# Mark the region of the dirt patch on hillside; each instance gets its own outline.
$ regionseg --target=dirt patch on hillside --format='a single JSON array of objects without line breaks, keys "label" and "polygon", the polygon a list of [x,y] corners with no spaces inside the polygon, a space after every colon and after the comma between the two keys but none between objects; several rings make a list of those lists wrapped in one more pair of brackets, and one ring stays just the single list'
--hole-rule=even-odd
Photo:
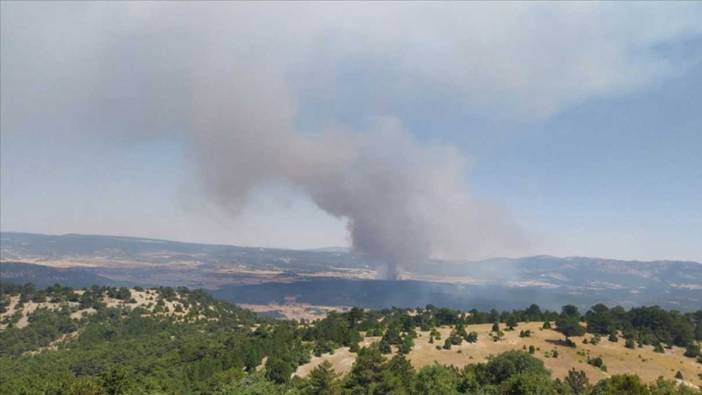
[{"label": "dirt patch on hillside", "polygon": [[[625,348],[623,338],[616,342],[609,342],[605,336],[598,345],[582,344],[584,338],[591,339],[591,335],[571,338],[578,347],[572,348],[561,345],[562,335],[553,330],[543,330],[540,323],[522,323],[513,331],[504,331],[504,338],[496,343],[489,336],[492,324],[467,325],[465,330],[478,332],[478,341],[472,344],[465,342],[448,350],[435,348],[443,345],[452,328],[447,327],[437,328],[441,335],[441,340],[435,340],[434,344],[429,343],[429,332],[419,332],[413,348],[408,357],[414,367],[418,368],[435,363],[460,367],[468,364],[486,361],[490,356],[513,350],[528,350],[530,345],[535,347],[534,356],[542,360],[554,378],[564,378],[571,368],[584,371],[592,383],[615,374],[635,373],[645,382],[654,382],[660,375],[667,379],[673,379],[677,371],[681,372],[687,383],[697,386],[702,386],[702,381],[698,376],[702,371],[702,364],[697,363],[694,359],[685,357],[683,348],[674,347],[662,354],[654,352],[652,345],[634,349]],[[296,374],[303,377],[323,361],[328,359],[337,373],[348,373],[356,355],[349,352],[347,348],[341,348],[333,354],[325,354],[298,368]],[[607,367],[607,372],[587,364],[588,356],[602,358]],[[531,329],[531,337],[519,338],[519,330]],[[365,338],[363,344],[368,345],[380,338]],[[553,350],[557,350],[559,356],[555,358],[549,356]]]}]

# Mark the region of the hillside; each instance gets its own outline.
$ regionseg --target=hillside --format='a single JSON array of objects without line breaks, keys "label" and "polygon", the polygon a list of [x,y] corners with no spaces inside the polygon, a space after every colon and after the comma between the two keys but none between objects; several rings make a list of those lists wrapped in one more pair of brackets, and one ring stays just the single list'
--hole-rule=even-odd
[{"label": "hillside", "polygon": [[[371,262],[342,248],[304,251],[185,243],[139,238],[81,235],[54,236],[3,232],[1,236],[2,279],[20,284],[26,282],[27,267],[9,266],[6,262],[31,263],[63,270],[61,284],[84,286],[80,277],[93,278],[97,284],[204,288],[231,302],[258,305],[294,303],[329,306],[357,305],[372,308],[399,306],[407,307],[430,303],[464,309],[473,307],[506,309],[523,308],[526,299],[552,309],[566,303],[585,307],[597,303],[629,307],[652,304],[685,311],[693,310],[702,304],[702,264],[696,262],[670,261],[641,262],[579,257],[562,258],[545,256],[465,262],[430,261],[425,264],[402,268],[400,281],[378,279]],[[44,286],[54,282],[42,282],[42,276],[36,276],[34,281]]]},{"label": "hillside", "polygon": [[[385,387],[382,393],[534,393],[529,388],[541,393],[577,393],[618,394],[621,386],[637,386],[653,394],[693,393],[702,383],[702,358],[699,354],[699,342],[702,338],[702,311],[686,314],[656,308],[608,309],[600,304],[582,314],[573,306],[565,306],[561,312],[546,311],[533,304],[528,309],[505,312],[462,311],[435,307],[366,311],[355,308],[343,313],[330,312],[325,319],[313,321],[270,320],[208,296],[205,292],[185,289],[92,287],[77,289],[56,286],[45,289],[3,284],[0,299],[0,388],[1,394],[36,393],[96,394],[107,393],[181,393],[260,394],[369,393]],[[569,324],[589,333],[571,333],[569,344],[562,333]],[[542,328],[546,321],[555,329]]]},{"label": "hillside", "polygon": [[2,262],[0,265],[0,280],[11,283],[20,284],[31,283],[40,288],[44,288],[58,283],[65,286],[76,288],[88,287],[93,285],[110,286],[128,285],[130,283],[117,281],[77,268],[55,268],[47,266],[17,262]]}]

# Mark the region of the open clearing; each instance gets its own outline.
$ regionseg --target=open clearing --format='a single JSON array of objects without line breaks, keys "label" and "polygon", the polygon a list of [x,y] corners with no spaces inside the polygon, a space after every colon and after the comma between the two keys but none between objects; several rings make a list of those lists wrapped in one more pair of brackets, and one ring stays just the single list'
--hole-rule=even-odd
[{"label": "open clearing", "polygon": [[[442,327],[438,329],[441,334],[441,339],[433,344],[428,343],[430,332],[419,332],[413,348],[408,357],[414,367],[418,368],[435,363],[461,367],[471,363],[484,362],[489,356],[512,350],[523,350],[533,346],[537,349],[533,355],[544,361],[545,366],[551,371],[554,378],[564,378],[571,368],[585,371],[591,383],[615,374],[633,373],[639,375],[645,382],[653,382],[660,376],[669,379],[673,379],[677,371],[681,372],[686,382],[696,386],[702,386],[702,379],[697,375],[702,374],[702,364],[684,356],[682,348],[666,349],[664,354],[655,353],[652,346],[632,349],[625,348],[623,338],[616,342],[609,342],[605,336],[598,345],[589,344],[591,335],[570,338],[577,344],[576,348],[566,347],[559,342],[565,338],[555,330],[541,329],[542,323],[538,322],[522,323],[512,331],[504,331],[504,338],[496,343],[489,336],[492,324],[467,325],[465,330],[478,332],[478,341],[472,344],[465,342],[448,350],[435,348],[443,345],[452,328]],[[333,354],[325,354],[298,368],[296,374],[304,377],[316,366],[326,359],[333,365],[337,373],[348,373],[355,357],[347,348],[341,348]],[[601,357],[607,367],[607,373],[588,364],[588,354],[592,357]],[[519,338],[519,330],[531,329],[531,337]],[[559,354],[557,358],[547,357],[546,353],[556,349]],[[367,345],[380,338],[365,338],[363,343]],[[588,344],[583,344],[583,338],[588,338]]]}]

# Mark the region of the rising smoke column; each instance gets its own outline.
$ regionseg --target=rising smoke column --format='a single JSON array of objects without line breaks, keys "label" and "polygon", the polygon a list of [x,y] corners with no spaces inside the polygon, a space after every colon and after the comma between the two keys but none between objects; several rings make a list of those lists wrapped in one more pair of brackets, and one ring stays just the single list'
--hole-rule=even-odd
[{"label": "rising smoke column", "polygon": [[346,219],[354,251],[369,257],[385,278],[397,278],[399,266],[408,267],[425,263],[431,258],[459,259],[485,257],[523,246],[523,236],[502,210],[471,197],[465,181],[464,160],[452,147],[435,144],[420,144],[393,118],[380,120],[369,131],[329,130],[314,134],[294,130],[296,103],[281,75],[260,65],[246,65],[236,62],[219,64],[198,74],[194,84],[191,139],[194,156],[207,191],[235,214],[246,202],[256,188],[279,183],[289,184],[312,199],[319,208],[336,217]]},{"label": "rising smoke column", "polygon": [[[310,198],[321,210],[346,221],[354,250],[368,257],[386,277],[395,278],[399,268],[422,264],[430,258],[472,259],[519,252],[524,238],[503,210],[472,197],[465,180],[465,159],[450,146],[417,141],[391,113],[364,129],[300,130],[296,125],[303,91],[315,83],[325,91],[344,84],[335,84],[335,67],[350,55],[371,56],[373,62],[395,64],[389,85],[402,94],[406,83],[452,86],[469,99],[460,105],[483,100],[485,92],[496,92],[500,100],[515,97],[510,89],[530,82],[541,88],[541,68],[519,63],[519,74],[507,71],[493,79],[494,69],[483,70],[484,48],[502,50],[508,47],[498,40],[482,49],[472,47],[473,29],[481,30],[476,21],[489,20],[467,8],[462,15],[448,9],[442,12],[457,18],[449,25],[446,18],[426,17],[426,8],[376,7],[261,6],[241,3],[111,3],[69,4],[57,2],[38,5],[27,3],[3,3],[2,133],[23,133],[38,130],[106,134],[108,140],[133,141],[154,138],[186,140],[186,149],[209,201],[215,201],[236,216],[259,188],[279,184],[288,185]],[[295,79],[289,75],[296,67],[312,75]],[[403,16],[400,27],[387,25],[386,20]],[[503,59],[508,52],[497,52],[487,57]],[[548,67],[548,81],[570,80],[554,77]],[[558,95],[539,95],[550,103]],[[532,85],[523,88],[532,100]],[[451,45],[435,46],[437,38]],[[589,86],[578,79],[577,87]],[[537,48],[544,47],[540,37]],[[523,20],[519,11],[515,20]]]}]

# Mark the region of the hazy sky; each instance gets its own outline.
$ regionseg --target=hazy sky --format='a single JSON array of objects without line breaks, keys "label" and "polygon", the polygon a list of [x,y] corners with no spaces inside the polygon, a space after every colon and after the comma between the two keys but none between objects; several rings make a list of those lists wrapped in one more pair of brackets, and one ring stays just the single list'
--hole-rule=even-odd
[{"label": "hazy sky", "polygon": [[[268,167],[287,147],[273,144],[278,135],[262,131],[269,154],[256,159],[239,134],[220,150],[218,136],[199,132],[212,112],[238,125],[256,117],[253,126],[291,129],[281,136],[311,136],[320,168],[345,155],[344,140],[331,138],[320,154],[319,136],[369,136],[364,144],[373,144],[377,124],[395,124],[409,146],[401,149],[384,140],[376,154],[400,159],[408,152],[430,165],[418,167],[417,178],[462,162],[471,201],[487,202],[524,233],[528,246],[489,250],[492,255],[544,254],[597,256],[630,259],[702,259],[702,3],[415,4],[188,3],[2,2],[1,225],[2,231],[115,234],[193,241],[298,248],[350,245],[346,217],[331,215],[356,208],[331,208],[317,195],[320,179]],[[236,187],[246,184],[246,198],[233,211],[208,179],[230,179],[236,173]],[[446,162],[427,154],[423,147],[446,147],[461,160]],[[264,182],[240,178],[243,171],[262,175]],[[221,90],[221,100],[209,99],[208,92]],[[481,233],[479,229],[465,232],[466,240]],[[247,161],[225,158],[230,153],[238,158],[253,155]],[[276,166],[300,163],[297,157]]]}]

